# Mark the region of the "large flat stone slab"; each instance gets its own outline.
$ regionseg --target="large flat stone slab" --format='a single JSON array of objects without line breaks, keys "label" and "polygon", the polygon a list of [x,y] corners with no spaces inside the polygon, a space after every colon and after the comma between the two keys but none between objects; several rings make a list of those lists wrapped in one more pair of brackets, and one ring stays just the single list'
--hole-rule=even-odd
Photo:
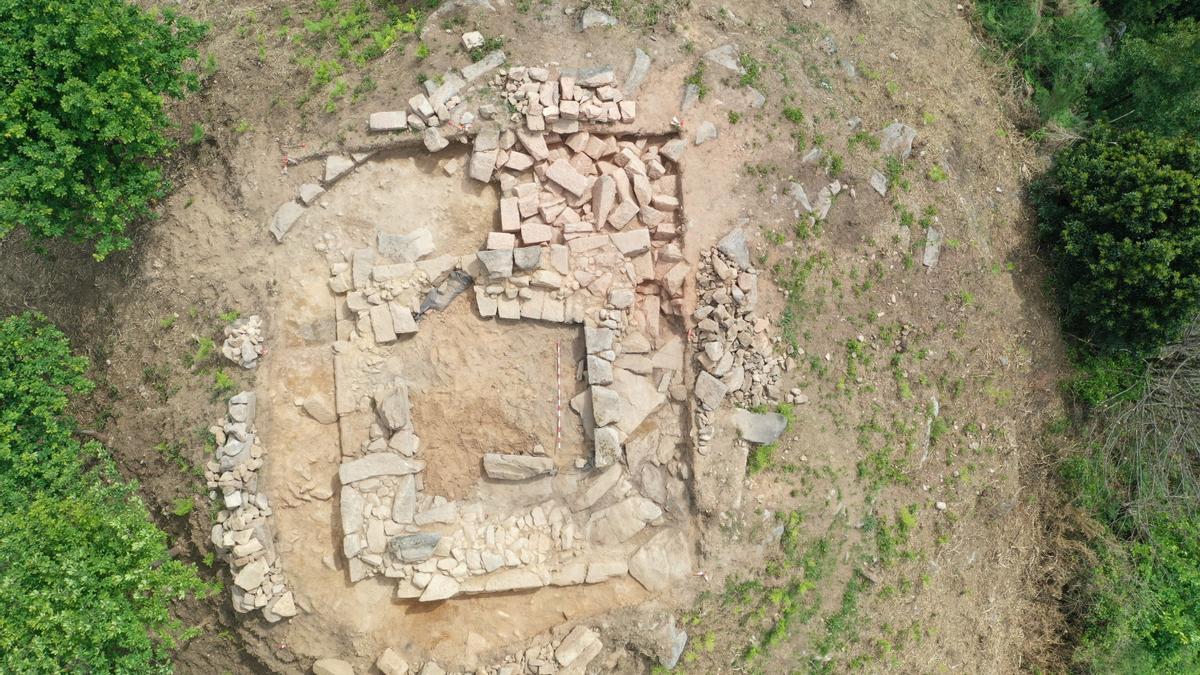
[{"label": "large flat stone slab", "polygon": [[236,575],[234,579],[235,585],[244,590],[248,591],[257,589],[265,578],[269,570],[268,564],[265,559],[260,558],[241,569]]},{"label": "large flat stone slab", "polygon": [[620,418],[616,425],[626,436],[632,434],[648,416],[666,402],[666,394],[658,390],[651,378],[638,375],[621,368],[614,368],[613,382],[610,388],[620,396]]},{"label": "large flat stone slab", "polygon": [[540,588],[545,585],[542,579],[535,573],[528,570],[514,569],[500,572],[488,577],[485,583],[485,592],[491,593],[508,592],[522,590],[530,590]]},{"label": "large flat stone slab", "polygon": [[587,526],[590,540],[602,545],[617,544],[625,542],[643,529],[647,523],[662,516],[662,509],[645,497],[634,496],[595,512],[589,520]]},{"label": "large flat stone slab", "polygon": [[739,266],[743,270],[751,268],[751,260],[745,231],[739,227],[731,231],[717,243],[717,248]]},{"label": "large flat stone slab", "polygon": [[428,602],[442,600],[452,597],[458,593],[460,589],[460,584],[452,578],[440,574],[436,574],[426,587],[420,597],[420,602]]},{"label": "large flat stone slab", "polygon": [[389,549],[405,563],[420,563],[430,558],[441,538],[440,534],[432,533],[421,533],[417,534],[395,537],[388,544]]},{"label": "large flat stone slab", "polygon": [[373,453],[352,461],[342,463],[339,469],[339,478],[343,485],[378,476],[391,476],[413,474],[423,470],[425,465],[423,461],[407,459],[401,455],[392,453]]},{"label": "large flat stone slab", "polygon": [[788,422],[787,418],[779,413],[756,413],[743,409],[737,409],[732,416],[732,420],[741,438],[749,442],[759,444],[767,444],[775,442],[787,428]]},{"label": "large flat stone slab", "polygon": [[505,62],[506,57],[503,51],[497,50],[488,54],[478,61],[462,68],[461,70],[463,77],[467,82],[471,82],[501,65]]},{"label": "large flat stone slab", "polygon": [[305,207],[293,200],[286,202],[279,207],[273,216],[269,228],[270,231],[275,238],[277,242],[281,242],[291,228],[305,212]]},{"label": "large flat stone slab", "polygon": [[403,111],[385,111],[371,114],[368,121],[369,130],[373,132],[382,132],[402,130],[407,129],[407,114]]},{"label": "large flat stone slab", "polygon": [[640,548],[631,558],[629,564],[629,573],[650,592],[663,592],[674,584],[685,581],[691,572],[691,564],[690,545],[683,533],[678,530],[666,530],[657,534]]},{"label": "large flat stone slab", "polygon": [[546,177],[577,197],[582,196],[588,188],[587,178],[576,170],[567,159],[559,159],[552,163],[546,170]]},{"label": "large flat stone slab", "polygon": [[378,232],[378,250],[380,255],[406,262],[415,262],[428,255],[434,251],[434,244],[431,232],[426,228],[422,227],[405,234],[399,234],[383,232]]},{"label": "large flat stone slab", "polygon": [[485,474],[490,478],[498,480],[515,481],[524,480],[544,475],[552,475],[557,471],[553,458],[527,455],[513,455],[494,453],[486,453],[483,459],[483,466]]},{"label": "large flat stone slab", "polygon": [[697,377],[694,392],[698,401],[708,410],[718,410],[728,390],[727,386],[707,372],[701,371]]},{"label": "large flat stone slab", "polygon": [[618,483],[623,473],[621,464],[614,464],[594,475],[581,484],[576,492],[571,507],[573,511],[579,511],[587,509],[595,504]]}]

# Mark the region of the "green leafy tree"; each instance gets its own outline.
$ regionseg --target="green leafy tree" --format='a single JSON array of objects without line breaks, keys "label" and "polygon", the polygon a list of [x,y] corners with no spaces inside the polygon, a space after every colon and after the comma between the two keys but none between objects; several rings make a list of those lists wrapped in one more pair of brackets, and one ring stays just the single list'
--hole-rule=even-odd
[{"label": "green leafy tree", "polygon": [[1191,18],[1162,25],[1144,36],[1132,35],[1122,40],[1119,51],[1096,85],[1090,104],[1094,118],[1111,120],[1112,125],[1172,135],[1181,133],[1200,136],[1200,79],[1196,70],[1200,67],[1200,24]]},{"label": "green leafy tree", "polygon": [[0,237],[21,226],[36,240],[61,237],[92,243],[97,260],[129,246],[126,228],[131,222],[149,215],[151,203],[165,194],[166,182],[150,161],[165,154],[171,144],[162,132],[169,123],[163,109],[164,95],[179,97],[199,86],[196,76],[183,65],[197,55],[194,47],[207,28],[172,11],[146,12],[122,0],[0,0]]},{"label": "green leafy tree", "polygon": [[87,360],[72,355],[64,335],[39,316],[27,314],[0,321],[0,673],[107,672],[111,673],[170,672],[169,649],[189,634],[169,612],[170,601],[208,589],[191,566],[169,558],[166,534],[154,526],[133,485],[120,479],[100,443],[81,444],[74,438],[75,423],[67,413],[70,393],[86,393],[93,386],[84,376]]},{"label": "green leafy tree", "polygon": [[1088,139],[1060,152],[1051,170],[1034,189],[1042,239],[1049,245],[1054,265],[1054,277],[1066,325],[1101,350],[1127,349],[1140,354],[1148,353],[1174,338],[1200,311],[1200,145],[1186,138],[1167,138],[1136,131],[1122,133],[1100,126]]}]

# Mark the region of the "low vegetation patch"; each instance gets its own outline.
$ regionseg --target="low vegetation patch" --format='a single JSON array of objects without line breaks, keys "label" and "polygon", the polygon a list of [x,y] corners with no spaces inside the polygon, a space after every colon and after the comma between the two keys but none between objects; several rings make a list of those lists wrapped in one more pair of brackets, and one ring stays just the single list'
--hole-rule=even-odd
[{"label": "low vegetation patch", "polygon": [[171,601],[208,590],[192,566],[170,559],[166,535],[153,524],[133,484],[120,479],[105,449],[97,441],[78,442],[75,422],[67,413],[70,395],[88,394],[93,384],[84,377],[88,361],[72,355],[66,338],[41,316],[28,314],[0,320],[0,671],[16,673],[55,672],[170,672],[169,650],[192,635],[169,611]]},{"label": "low vegetation patch", "polygon": [[1200,672],[1200,480],[1200,447],[1197,430],[1200,405],[1200,339],[1185,330],[1200,316],[1200,147],[1193,138],[1200,130],[1200,80],[1193,75],[1200,60],[1200,12],[1195,4],[1168,0],[1064,0],[1049,3],[979,0],[978,20],[1023,73],[1043,123],[1071,129],[1081,139],[1059,152],[1050,170],[1032,188],[1039,232],[1051,260],[1052,278],[1077,375],[1065,385],[1083,413],[1083,451],[1064,458],[1063,472],[1072,497],[1098,522],[1090,559],[1081,563],[1081,582],[1066,600],[1076,633],[1074,665],[1080,672]]},{"label": "low vegetation patch", "polygon": [[1153,362],[1147,374],[1143,393],[1134,401],[1119,402],[1098,420],[1086,452],[1064,462],[1064,475],[1077,501],[1104,525],[1106,534],[1093,542],[1096,561],[1087,572],[1078,598],[1081,638],[1074,658],[1079,666],[1093,672],[1196,672],[1200,665],[1200,557],[1200,414],[1200,330],[1197,326]]}]

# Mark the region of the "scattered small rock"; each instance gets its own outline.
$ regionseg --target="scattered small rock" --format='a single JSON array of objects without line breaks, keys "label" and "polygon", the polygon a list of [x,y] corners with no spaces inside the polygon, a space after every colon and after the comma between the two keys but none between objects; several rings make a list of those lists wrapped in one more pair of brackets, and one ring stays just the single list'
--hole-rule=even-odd
[{"label": "scattered small rock", "polygon": [[718,131],[714,123],[710,121],[705,121],[700,124],[697,129],[694,140],[695,145],[701,145],[707,142],[714,140],[718,137]]},{"label": "scattered small rock", "polygon": [[917,135],[917,130],[898,121],[884,128],[880,133],[880,151],[886,154],[894,155],[905,161],[911,155],[913,143]]},{"label": "scattered small rock", "polygon": [[463,47],[468,51],[479,48],[484,46],[485,42],[484,36],[478,31],[473,31],[462,34],[461,39]]},{"label": "scattered small rock", "polygon": [[595,9],[591,8],[586,8],[581,15],[580,30],[585,31],[593,28],[617,26],[618,21],[615,17]]},{"label": "scattered small rock", "polygon": [[702,55],[704,59],[738,74],[743,74],[744,70],[739,62],[739,53],[737,47],[732,44],[727,44],[711,50]]}]

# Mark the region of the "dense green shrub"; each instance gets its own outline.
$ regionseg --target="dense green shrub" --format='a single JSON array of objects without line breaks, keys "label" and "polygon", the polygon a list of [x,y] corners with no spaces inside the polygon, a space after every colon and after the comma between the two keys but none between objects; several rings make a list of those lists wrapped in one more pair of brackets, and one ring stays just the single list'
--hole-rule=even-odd
[{"label": "dense green shrub", "polygon": [[1187,139],[1162,138],[1136,131],[1120,133],[1100,127],[1088,139],[1060,152],[1052,168],[1033,190],[1041,237],[1048,246],[1065,326],[1103,352],[1124,349],[1145,355],[1179,335],[1184,327],[1200,313],[1200,145]]},{"label": "dense green shrub", "polygon": [[149,673],[170,671],[168,650],[185,632],[169,612],[169,601],[206,589],[191,566],[169,558],[166,535],[155,527],[132,485],[120,480],[99,443],[80,444],[74,437],[74,422],[67,414],[68,394],[87,392],[93,385],[84,377],[87,361],[71,355],[66,338],[41,317],[29,314],[0,320],[0,672],[23,673],[78,672]]},{"label": "dense green shrub", "polygon": [[80,454],[95,454],[95,443],[84,448],[71,436],[71,420],[65,415],[69,393],[84,394],[91,392],[92,384],[83,376],[87,366],[86,359],[73,356],[67,342],[58,331],[35,316],[25,315],[6,319],[0,326],[0,512],[24,507],[40,491],[64,493],[79,481],[82,468]]},{"label": "dense green shrub", "polygon": [[1051,0],[1047,2],[1027,2],[1023,0],[980,0],[977,4],[979,24],[1011,58],[1024,76],[1043,121],[1053,121],[1065,127],[1080,127],[1085,120],[1167,134],[1200,133],[1200,78],[1193,77],[1200,60],[1200,29],[1191,17],[1200,18],[1200,4],[1176,0],[1112,0],[1095,4],[1086,0]]},{"label": "dense green shrub", "polygon": [[1113,20],[1125,23],[1127,30],[1139,32],[1152,29],[1159,23],[1186,18],[1200,18],[1200,5],[1192,0],[1101,0],[1101,5]]},{"label": "dense green shrub", "polygon": [[196,76],[184,69],[185,62],[197,56],[193,46],[204,35],[205,27],[170,11],[148,13],[122,0],[0,0],[0,237],[17,227],[25,228],[37,240],[63,236],[93,244],[97,260],[130,244],[125,229],[130,222],[148,215],[151,202],[164,194],[165,181],[148,162],[164,154],[170,145],[162,130],[169,124],[163,110],[163,95],[180,96],[198,84]]},{"label": "dense green shrub", "polygon": [[1062,0],[1049,12],[1043,3],[1032,3],[1025,0],[980,0],[977,4],[979,20],[985,30],[1007,51],[1011,52],[1032,91],[1032,97],[1044,120],[1053,120],[1065,126],[1074,126],[1077,122],[1075,115],[1077,106],[1084,98],[1093,79],[1104,70],[1108,55],[1104,42],[1107,18],[1103,11],[1086,0]]},{"label": "dense green shrub", "polygon": [[1167,135],[1182,134],[1200,135],[1200,78],[1196,75],[1200,67],[1200,24],[1190,18],[1168,24],[1144,37],[1130,36],[1122,41],[1121,48],[1103,77],[1098,80],[1089,106],[1095,119],[1112,120],[1113,125],[1129,129],[1134,128]]},{"label": "dense green shrub", "polygon": [[1089,542],[1095,554],[1067,599],[1078,637],[1073,657],[1075,671],[1097,673],[1200,673],[1200,417],[1199,337],[1181,331],[1200,314],[1200,146],[1188,136],[1200,133],[1200,27],[1200,4],[1187,0],[1046,0],[977,0],[979,21],[1023,73],[1043,119],[1082,130],[1088,138],[1059,152],[1052,169],[1032,187],[1042,242],[1047,246],[1065,328],[1080,339],[1068,350],[1078,374],[1064,384],[1074,399],[1092,405],[1087,451],[1065,459],[1062,471],[1075,501],[1099,524]]}]

